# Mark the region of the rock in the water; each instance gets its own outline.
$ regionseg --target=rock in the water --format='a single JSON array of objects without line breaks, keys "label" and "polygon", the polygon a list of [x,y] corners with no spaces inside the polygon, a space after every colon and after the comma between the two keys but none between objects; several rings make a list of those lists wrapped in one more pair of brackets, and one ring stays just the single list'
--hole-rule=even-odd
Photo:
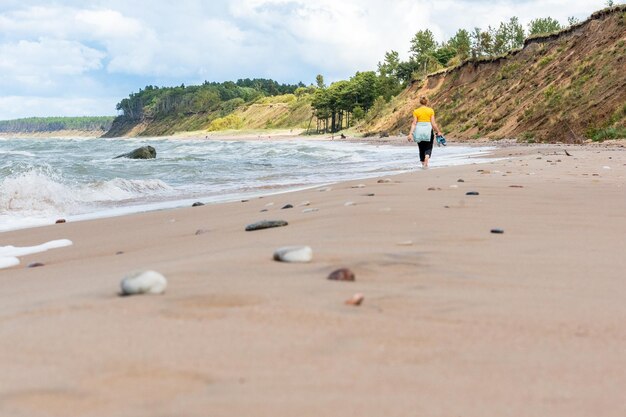
[{"label": "rock in the water", "polygon": [[495,228],[493,229],[491,229],[491,233],[496,234],[503,234],[504,232],[504,230],[503,229]]},{"label": "rock in the water", "polygon": [[308,246],[288,246],[279,248],[274,252],[273,257],[274,260],[282,262],[295,263],[304,263],[312,261],[312,249]]},{"label": "rock in the water", "polygon": [[150,271],[142,271],[131,274],[125,277],[121,282],[121,294],[124,295],[149,294],[160,294],[165,291],[167,284],[166,278],[158,272],[148,270]]},{"label": "rock in the water", "polygon": [[44,266],[44,264],[40,262],[34,262],[27,265],[27,268],[31,268],[40,267]]},{"label": "rock in the water", "polygon": [[292,204],[288,204],[284,205],[281,209],[290,209],[294,207]]},{"label": "rock in the water", "polygon": [[470,192],[466,192],[466,195],[470,196],[474,196],[479,195],[479,192],[473,191],[468,191]]},{"label": "rock in the water", "polygon": [[156,149],[151,146],[143,146],[132,151],[128,153],[120,155],[114,158],[115,159],[119,158],[140,159],[152,159],[156,158]]},{"label": "rock in the water", "polygon": [[287,226],[288,222],[281,220],[264,220],[247,225],[245,229],[247,231],[252,231],[265,229],[279,227]]},{"label": "rock in the water", "polygon": [[356,306],[360,306],[364,300],[364,298],[363,294],[359,293],[357,293],[353,295],[353,297],[345,301],[345,304],[350,305]]},{"label": "rock in the water", "polygon": [[192,205],[192,207],[204,206],[205,204],[201,202],[194,202]]},{"label": "rock in the water", "polygon": [[330,280],[343,281],[355,281],[355,276],[354,272],[347,268],[341,268],[332,272],[332,273],[326,278]]},{"label": "rock in the water", "polygon": [[55,224],[61,224],[66,223],[66,220],[64,219],[59,219],[55,221]]}]

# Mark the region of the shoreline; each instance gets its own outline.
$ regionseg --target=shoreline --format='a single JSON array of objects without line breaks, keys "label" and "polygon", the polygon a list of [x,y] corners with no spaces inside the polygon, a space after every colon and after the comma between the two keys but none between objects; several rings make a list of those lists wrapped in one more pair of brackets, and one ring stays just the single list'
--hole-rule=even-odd
[{"label": "shoreline", "polygon": [[[620,148],[568,146],[568,157],[561,146],[500,148],[491,162],[400,174],[383,183],[373,179],[339,182],[326,191],[313,189],[237,202],[152,212],[1,233],[4,241],[16,246],[31,246],[58,239],[70,239],[74,245],[22,257],[22,265],[0,271],[0,364],[7,375],[0,387],[0,414],[38,416],[89,415],[93,417],[175,415],[197,416],[268,415],[276,416],[341,414],[377,417],[381,415],[483,415],[620,416],[626,412],[622,398],[626,380],[624,283],[626,212],[626,152]],[[168,287],[164,295],[118,297],[119,282],[127,273],[150,268],[167,277]],[[289,245],[310,245],[314,260],[304,264],[286,264],[271,260],[274,249]],[[264,219],[286,220],[288,226],[246,233],[245,225]],[[356,274],[355,282],[328,281],[327,274],[343,266]],[[359,307],[344,304],[357,292],[366,297]],[[26,269],[33,261],[45,265]],[[288,202],[295,208],[280,210]]]}]

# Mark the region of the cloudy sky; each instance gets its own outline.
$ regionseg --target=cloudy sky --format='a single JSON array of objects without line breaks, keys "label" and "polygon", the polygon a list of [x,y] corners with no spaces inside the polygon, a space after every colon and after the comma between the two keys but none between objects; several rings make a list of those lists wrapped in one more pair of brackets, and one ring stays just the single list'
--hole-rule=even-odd
[{"label": "cloudy sky", "polygon": [[317,74],[323,74],[327,82],[348,78],[357,71],[374,70],[386,51],[398,50],[403,58],[408,57],[409,42],[417,30],[429,28],[441,42],[462,28],[494,26],[517,15],[525,26],[533,18],[550,16],[564,23],[572,16],[582,19],[606,5],[604,0],[435,0],[134,0],[0,0],[0,120],[32,116],[115,115],[115,104],[132,92],[147,85],[166,86],[248,78],[270,78],[287,83],[313,83]]}]

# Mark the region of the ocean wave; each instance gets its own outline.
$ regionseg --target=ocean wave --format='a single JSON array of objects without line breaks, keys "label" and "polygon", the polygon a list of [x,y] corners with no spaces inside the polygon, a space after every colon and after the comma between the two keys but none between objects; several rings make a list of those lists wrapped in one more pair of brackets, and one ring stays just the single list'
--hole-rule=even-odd
[{"label": "ocean wave", "polygon": [[30,157],[35,157],[35,154],[26,151],[4,150],[0,150],[0,155],[16,155]]},{"label": "ocean wave", "polygon": [[169,192],[173,188],[159,179],[137,180],[117,178],[110,180],[85,184],[67,183],[59,175],[48,169],[38,168],[16,175],[5,178],[0,182],[0,214],[7,215],[46,217],[79,214],[97,209],[100,203],[106,203],[119,202]]}]

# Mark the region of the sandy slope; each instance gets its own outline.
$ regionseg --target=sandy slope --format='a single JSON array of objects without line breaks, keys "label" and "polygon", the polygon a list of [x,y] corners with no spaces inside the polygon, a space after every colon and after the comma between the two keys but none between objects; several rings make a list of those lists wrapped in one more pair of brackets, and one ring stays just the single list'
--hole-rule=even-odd
[{"label": "sandy slope", "polygon": [[[379,185],[375,179],[334,185],[330,191],[311,190],[248,201],[67,224],[0,234],[1,245],[34,245],[51,239],[70,238],[75,246],[24,257],[21,266],[0,271],[0,415],[5,416],[383,416],[626,416],[626,282],[626,154],[623,150],[569,147],[570,158],[558,147],[510,148],[498,152],[508,159],[480,165],[411,172]],[[128,272],[144,268],[159,270],[169,278],[169,290],[162,296],[117,297],[119,279]],[[275,247],[305,243],[315,250],[311,264],[283,264],[270,260]],[[288,220],[289,227],[245,233],[244,225],[264,218]],[[344,265],[356,271],[356,283],[326,281],[329,272]],[[361,307],[346,306],[343,301],[360,291],[366,296]],[[307,199],[318,212],[305,213],[297,205]],[[26,269],[24,265],[38,260],[45,267]],[[493,227],[505,229],[502,235],[490,234]],[[465,196],[466,191],[478,191],[480,196]],[[297,208],[280,210],[288,202]],[[361,182],[366,188],[350,188]]]}]

